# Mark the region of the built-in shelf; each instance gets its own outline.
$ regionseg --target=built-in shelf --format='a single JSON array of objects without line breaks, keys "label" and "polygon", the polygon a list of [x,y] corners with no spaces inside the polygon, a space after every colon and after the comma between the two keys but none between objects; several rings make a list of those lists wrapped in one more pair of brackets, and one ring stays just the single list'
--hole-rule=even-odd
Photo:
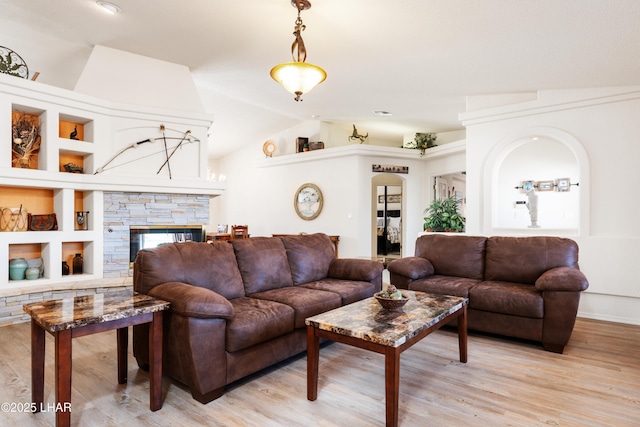
[{"label": "built-in shelf", "polygon": [[[223,193],[225,184],[207,181],[207,132],[212,122],[210,115],[196,112],[169,111],[148,107],[123,105],[35,82],[0,74],[0,135],[5,135],[5,139],[0,138],[0,207],[17,208],[21,206],[31,214],[56,214],[58,230],[44,231],[0,231],[0,289],[5,296],[12,289],[40,288],[63,289],[71,283],[103,280],[104,259],[103,191],[217,196]],[[172,177],[168,173],[156,174],[164,154],[151,144],[128,154],[120,160],[126,165],[114,171],[96,173],[101,165],[107,163],[124,147],[141,139],[160,137],[160,124],[171,124],[172,128],[188,130],[194,139],[172,159]],[[13,123],[20,119],[27,121],[39,133],[39,150],[28,159],[13,154]],[[18,257],[30,259],[43,258],[44,276],[33,280],[9,281],[9,259]],[[77,252],[83,255],[83,274],[62,276],[62,261],[66,261],[72,270],[72,258]],[[77,223],[77,211],[86,214],[86,230]],[[144,167],[125,167],[133,160],[140,160]]]},{"label": "built-in shelf", "polygon": [[256,162],[256,167],[272,167],[309,162],[315,162],[321,160],[328,160],[347,157],[345,156],[365,156],[374,158],[391,159],[428,160],[463,152],[466,150],[466,140],[462,140],[427,149],[421,158],[419,150],[395,147],[379,146],[375,146],[363,144],[358,144],[328,148],[324,149],[272,157],[261,159]]}]

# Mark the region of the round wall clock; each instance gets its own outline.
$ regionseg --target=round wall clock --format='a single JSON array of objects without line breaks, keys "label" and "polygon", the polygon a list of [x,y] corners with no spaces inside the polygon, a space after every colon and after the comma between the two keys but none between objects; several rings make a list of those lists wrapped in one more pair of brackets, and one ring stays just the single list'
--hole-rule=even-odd
[{"label": "round wall clock", "polygon": [[29,75],[28,67],[25,62],[17,53],[10,49],[2,46],[0,46],[0,73],[4,73],[10,75],[27,79]]},{"label": "round wall clock", "polygon": [[294,208],[298,216],[304,220],[313,220],[320,214],[323,206],[323,198],[321,190],[315,185],[310,183],[306,183],[299,187],[294,197]]}]

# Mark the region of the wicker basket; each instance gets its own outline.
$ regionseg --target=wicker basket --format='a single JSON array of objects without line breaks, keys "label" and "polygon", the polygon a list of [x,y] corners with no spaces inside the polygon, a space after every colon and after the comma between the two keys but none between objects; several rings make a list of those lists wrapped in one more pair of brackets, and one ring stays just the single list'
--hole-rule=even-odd
[{"label": "wicker basket", "polygon": [[408,302],[409,299],[410,298],[403,294],[404,298],[402,299],[394,299],[382,297],[375,293],[374,297],[380,304],[384,309],[392,311],[400,311],[404,305]]},{"label": "wicker basket", "polygon": [[0,208],[0,232],[22,231],[26,231],[28,228],[28,213],[26,209],[14,208]]}]

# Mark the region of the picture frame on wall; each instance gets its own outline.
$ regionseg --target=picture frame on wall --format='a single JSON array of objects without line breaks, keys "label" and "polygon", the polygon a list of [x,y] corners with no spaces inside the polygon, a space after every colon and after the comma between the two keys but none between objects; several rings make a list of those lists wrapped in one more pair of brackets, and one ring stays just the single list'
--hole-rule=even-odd
[{"label": "picture frame on wall", "polygon": [[570,189],[570,179],[568,178],[560,178],[556,180],[556,188],[558,192],[568,192]]},{"label": "picture frame on wall", "polygon": [[554,181],[550,180],[546,180],[548,181],[539,181],[536,183],[537,191],[553,191],[555,186],[555,185]]},{"label": "picture frame on wall", "polygon": [[372,164],[372,172],[392,173],[407,174],[409,173],[409,167],[407,166],[385,165],[377,164]]},{"label": "picture frame on wall", "polygon": [[532,180],[523,180],[521,184],[521,189],[523,193],[527,193],[533,189],[534,189],[534,181]]}]

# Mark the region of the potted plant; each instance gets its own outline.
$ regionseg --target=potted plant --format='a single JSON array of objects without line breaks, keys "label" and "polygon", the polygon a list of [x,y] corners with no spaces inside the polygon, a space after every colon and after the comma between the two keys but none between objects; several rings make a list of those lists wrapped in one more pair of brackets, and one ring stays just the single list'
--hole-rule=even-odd
[{"label": "potted plant", "polygon": [[465,218],[458,212],[460,201],[453,196],[446,198],[433,200],[429,206],[424,212],[427,216],[424,217],[424,231],[444,231],[461,232],[464,230]]},{"label": "potted plant", "polygon": [[413,141],[410,141],[405,144],[405,148],[417,149],[421,152],[420,156],[422,157],[425,153],[425,150],[436,146],[435,141],[438,136],[434,133],[416,133]]}]

